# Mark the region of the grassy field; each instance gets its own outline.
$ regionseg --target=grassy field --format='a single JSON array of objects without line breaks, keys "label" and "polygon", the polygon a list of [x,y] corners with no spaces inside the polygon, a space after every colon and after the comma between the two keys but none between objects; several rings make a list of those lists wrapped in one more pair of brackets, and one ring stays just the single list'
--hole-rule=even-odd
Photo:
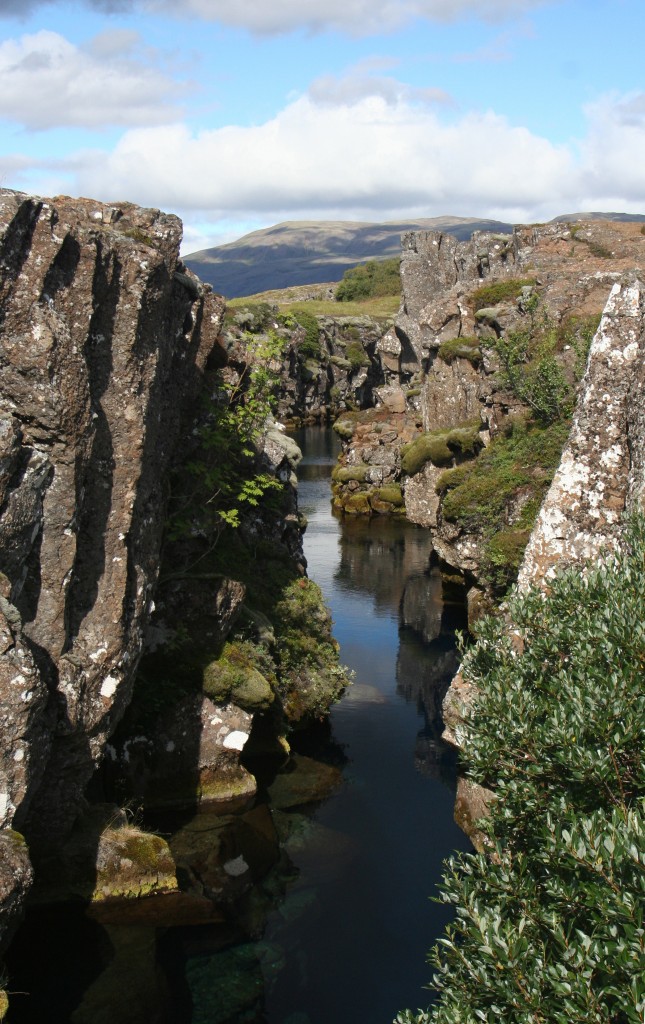
[{"label": "grassy field", "polygon": [[[281,312],[292,312],[297,315],[298,310],[304,310],[316,316],[347,317],[368,316],[375,319],[389,319],[397,313],[400,305],[400,296],[386,296],[351,302],[338,302],[323,297],[333,285],[320,285],[305,289],[296,287],[264,292],[251,296],[228,300],[227,305],[229,309],[241,309],[261,303],[267,303],[278,306]],[[306,290],[309,294],[318,292],[321,297],[314,299],[303,299],[302,295]]]}]

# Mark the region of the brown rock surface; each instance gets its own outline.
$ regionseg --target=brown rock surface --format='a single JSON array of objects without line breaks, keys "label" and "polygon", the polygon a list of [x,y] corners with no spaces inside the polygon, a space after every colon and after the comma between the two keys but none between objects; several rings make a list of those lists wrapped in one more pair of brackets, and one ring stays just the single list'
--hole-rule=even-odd
[{"label": "brown rock surface", "polygon": [[[10,615],[0,662],[11,738],[0,755],[0,771],[7,809],[14,808],[31,838],[63,836],[77,813],[84,787],[129,699],[158,566],[167,473],[176,447],[181,416],[194,400],[206,362],[217,342],[223,305],[178,262],[181,223],[174,217],[124,204],[106,205],[87,200],[43,200],[4,190],[0,194],[0,364],[3,372],[0,399],[0,570],[9,580]],[[54,718],[49,759],[43,734]],[[16,684],[18,661],[22,663],[28,684]]]}]

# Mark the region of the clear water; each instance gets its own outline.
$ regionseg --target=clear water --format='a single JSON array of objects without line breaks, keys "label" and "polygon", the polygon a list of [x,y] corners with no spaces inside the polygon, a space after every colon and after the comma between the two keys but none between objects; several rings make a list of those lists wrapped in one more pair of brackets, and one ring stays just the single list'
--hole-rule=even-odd
[{"label": "clear water", "polygon": [[447,922],[447,910],[432,901],[445,857],[469,844],[453,822],[455,767],[440,740],[436,714],[440,695],[456,666],[452,615],[441,604],[440,580],[429,570],[430,543],[426,531],[382,518],[340,521],[331,514],[330,475],[338,451],[332,431],[311,428],[297,438],[306,454],[300,472],[300,506],[310,522],[304,540],[309,575],[320,584],[332,612],[341,659],[355,674],[355,681],[318,735],[309,736],[302,752],[342,768],[342,783],[318,805],[273,813],[286,839],[282,857],[237,910],[240,917],[223,928],[170,928],[163,933],[123,926],[105,931],[84,917],[82,907],[41,909],[31,913],[15,944],[8,967],[15,991],[11,1019],[18,1024],[104,1024],[378,1024],[390,1024],[398,1009],[424,1007],[431,1001],[426,953]]},{"label": "clear water", "polygon": [[[314,823],[338,837],[339,863],[330,858],[328,842],[317,856],[315,847],[293,858],[299,870],[298,888],[315,887],[316,901],[309,920],[285,921],[278,912],[269,919],[266,937],[286,950],[286,965],[264,1000],[268,1024],[389,1024],[399,1008],[427,1006],[431,996],[425,955],[449,918],[444,908],[431,901],[444,859],[457,849],[467,849],[467,840],[453,822],[454,766],[437,739],[437,729],[425,709],[435,703],[437,691],[454,670],[453,634],[444,624],[444,635],[430,644],[422,639],[424,617],[432,627],[442,616],[439,581],[427,573],[431,548],[426,530],[380,518],[340,521],[331,514],[330,475],[337,454],[331,431],[310,428],[296,437],[306,454],[300,470],[300,507],[309,519],[304,541],[309,575],[320,585],[332,612],[343,663],[355,672],[355,683],[331,713],[332,735],[346,753],[345,785],[313,814]],[[413,604],[416,629],[400,628],[400,608],[405,590],[417,589],[418,599]]]}]

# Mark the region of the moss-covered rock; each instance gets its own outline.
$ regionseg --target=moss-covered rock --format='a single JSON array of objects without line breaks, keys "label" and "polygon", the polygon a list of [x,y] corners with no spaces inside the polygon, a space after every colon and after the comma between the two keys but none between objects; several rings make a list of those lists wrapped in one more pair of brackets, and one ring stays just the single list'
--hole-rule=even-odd
[{"label": "moss-covered rock", "polygon": [[479,346],[479,339],[472,336],[465,336],[444,341],[440,346],[438,350],[438,355],[444,362],[451,363],[459,358],[468,360],[473,366],[478,366],[481,361],[481,350]]},{"label": "moss-covered rock", "polygon": [[438,466],[447,465],[453,460],[456,454],[471,454],[483,445],[479,436],[479,422],[468,421],[453,428],[428,432],[403,447],[401,453],[401,468],[403,473],[413,477],[429,461]]},{"label": "moss-covered rock", "polygon": [[342,497],[342,508],[350,514],[368,514],[370,511],[370,495],[366,492],[359,492]]},{"label": "moss-covered rock", "polygon": [[222,705],[231,702],[248,711],[266,710],[273,702],[275,695],[273,688],[269,682],[256,666],[251,653],[252,645],[243,643],[230,642],[225,645],[219,658],[209,663],[205,668],[203,674],[203,689],[215,704]]},{"label": "moss-covered rock", "polygon": [[400,486],[397,484],[391,484],[377,489],[376,494],[379,500],[395,506],[402,506],[404,503],[404,498]]},{"label": "moss-covered rock", "polygon": [[351,481],[362,483],[366,481],[370,467],[364,464],[356,464],[358,465],[338,466],[334,467],[332,474],[332,480],[340,484],[347,483]]}]

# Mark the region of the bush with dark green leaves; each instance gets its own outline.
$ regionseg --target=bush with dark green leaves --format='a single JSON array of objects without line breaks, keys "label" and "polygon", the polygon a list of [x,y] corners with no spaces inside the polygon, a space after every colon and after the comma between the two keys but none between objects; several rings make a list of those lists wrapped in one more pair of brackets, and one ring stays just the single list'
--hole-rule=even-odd
[{"label": "bush with dark green leaves", "polygon": [[336,289],[335,296],[337,301],[353,301],[375,297],[397,295],[401,292],[400,269],[400,261],[398,257],[382,260],[373,260],[345,271],[343,278]]},{"label": "bush with dark green leaves", "polygon": [[464,750],[471,779],[495,791],[491,816],[486,824],[490,853],[463,855],[449,862],[441,899],[455,908],[455,920],[429,956],[440,1001],[427,1012],[399,1014],[400,1021],[435,1024],[642,1024],[645,1003],[645,524],[641,518],[629,525],[619,553],[581,571],[579,567],[559,572],[546,595],[536,589],[508,601],[514,636],[499,618],[486,620],[479,626],[477,643],[465,654],[462,671],[479,691],[472,716],[467,723]]}]

